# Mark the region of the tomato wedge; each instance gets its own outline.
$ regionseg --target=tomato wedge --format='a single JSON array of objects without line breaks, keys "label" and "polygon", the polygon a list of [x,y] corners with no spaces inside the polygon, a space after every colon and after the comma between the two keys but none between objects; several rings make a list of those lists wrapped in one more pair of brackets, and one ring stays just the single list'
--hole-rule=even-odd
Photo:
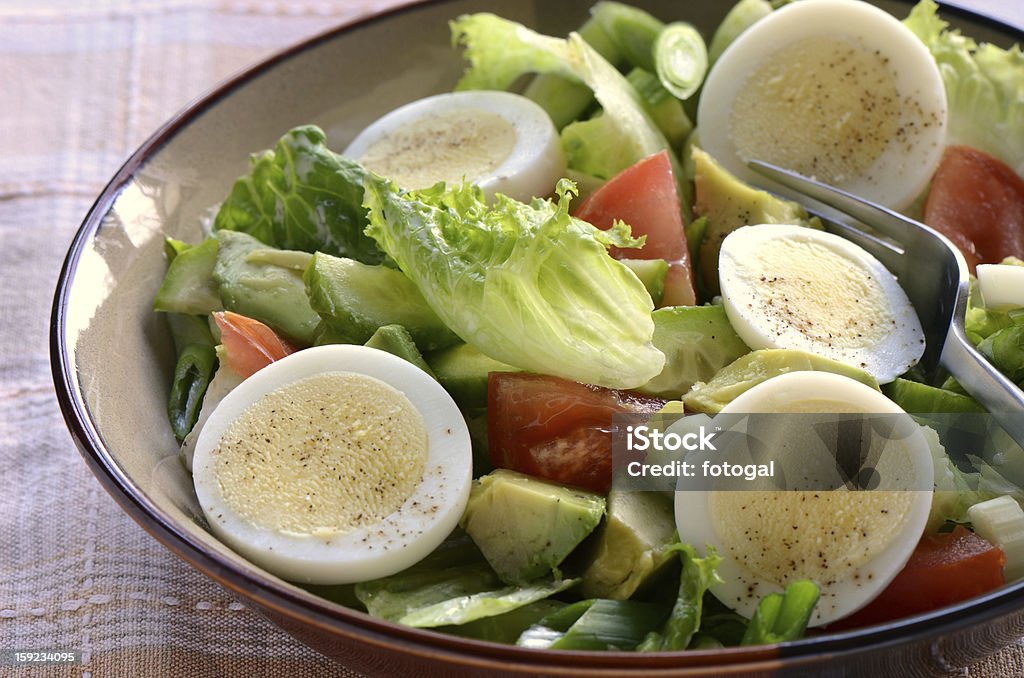
[{"label": "tomato wedge", "polygon": [[945,152],[933,180],[924,208],[924,222],[945,235],[962,251],[972,273],[978,263],[998,263],[1008,256],[1024,257],[1024,180],[1003,162],[981,151],[963,146],[950,146]]},{"label": "tomato wedge", "polygon": [[494,465],[564,484],[603,493],[609,491],[612,475],[612,416],[617,413],[654,413],[664,405],[664,401],[634,393],[581,384],[552,376],[513,372],[491,372],[488,377],[488,441],[491,460]]},{"label": "tomato wedge", "polygon": [[829,625],[829,630],[850,629],[884,622],[925,612],[968,599],[1001,586],[1004,582],[1003,570],[1005,555],[1001,549],[962,526],[957,526],[952,532],[924,535],[905,566],[887,587],[871,603],[852,615]]},{"label": "tomato wedge", "polygon": [[573,215],[604,230],[610,229],[616,219],[629,224],[635,237],[647,236],[643,248],[622,250],[611,248],[610,253],[616,258],[663,259],[669,263],[662,306],[693,305],[696,299],[693,276],[676,183],[667,151],[661,151],[638,162],[619,173],[584,200]]},{"label": "tomato wedge", "polygon": [[224,347],[226,360],[229,367],[241,376],[246,378],[271,363],[295,352],[296,348],[280,337],[266,325],[254,319],[228,311],[214,312],[213,317],[221,333],[221,343]]}]

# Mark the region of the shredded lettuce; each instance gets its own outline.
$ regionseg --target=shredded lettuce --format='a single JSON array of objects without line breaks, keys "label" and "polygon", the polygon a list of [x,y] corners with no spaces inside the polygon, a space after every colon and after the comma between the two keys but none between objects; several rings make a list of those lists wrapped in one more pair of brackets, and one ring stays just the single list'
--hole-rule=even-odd
[{"label": "shredded lettuce", "polygon": [[469,67],[457,85],[457,89],[507,89],[521,76],[528,73],[552,74],[590,86],[603,111],[598,118],[571,123],[563,132],[569,166],[573,169],[602,178],[609,178],[637,161],[667,148],[680,189],[682,209],[687,210],[690,203],[690,191],[677,157],[659,128],[646,112],[642,98],[621,73],[575,32],[565,39],[541,35],[519,24],[488,13],[459,16],[451,25],[453,43],[464,45]]},{"label": "shredded lettuce", "polygon": [[653,345],[652,300],[643,285],[627,266],[608,255],[607,246],[635,247],[641,244],[621,222],[605,232],[569,215],[569,204],[575,189],[567,179],[559,182],[557,201],[535,200],[528,205],[500,195],[488,206],[481,190],[465,184],[448,189],[442,184],[420,191],[403,192],[389,180],[371,175],[365,182],[369,224],[367,232],[417,286],[440,319],[465,341],[492,358],[523,369],[613,388],[635,388],[660,373],[666,357]]},{"label": "shredded lettuce", "polygon": [[274,150],[252,155],[250,173],[239,178],[216,215],[214,230],[228,230],[245,232],[270,246],[309,252],[320,251],[370,264],[380,263],[384,257],[373,241],[364,234],[366,219],[362,203],[363,192],[362,181],[365,171],[362,166],[329,150],[323,130],[311,125],[293,128],[279,140]]},{"label": "shredded lettuce", "polygon": [[576,579],[542,579],[523,586],[505,586],[489,566],[479,551],[465,535],[457,534],[447,540],[426,558],[410,568],[398,574],[354,585],[354,595],[372,616],[419,628],[459,625],[504,614],[547,598],[576,584]]},{"label": "shredded lettuce", "polygon": [[637,648],[640,651],[668,651],[683,650],[688,647],[694,635],[701,627],[702,608],[704,595],[711,586],[722,581],[716,571],[721,561],[714,548],[709,546],[707,554],[704,558],[698,557],[695,548],[688,544],[676,544],[669,548],[680,553],[683,563],[678,595],[668,619],[660,631],[651,631]]},{"label": "shredded lettuce", "polygon": [[[992,364],[1014,382],[1024,387],[1024,313],[1019,309],[996,309],[985,307],[982,301],[979,287],[976,281],[972,281],[965,318],[965,335]],[[1003,263],[1009,265],[1016,265],[1016,258],[1006,258]]]},{"label": "shredded lettuce", "polygon": [[949,109],[948,143],[965,145],[982,150],[999,158],[1015,169],[1018,174],[1024,175],[1024,56],[1018,44],[1006,50],[987,43],[980,43],[950,28],[937,14],[938,7],[933,0],[921,0],[903,22],[928,48],[938,64],[945,86]]}]

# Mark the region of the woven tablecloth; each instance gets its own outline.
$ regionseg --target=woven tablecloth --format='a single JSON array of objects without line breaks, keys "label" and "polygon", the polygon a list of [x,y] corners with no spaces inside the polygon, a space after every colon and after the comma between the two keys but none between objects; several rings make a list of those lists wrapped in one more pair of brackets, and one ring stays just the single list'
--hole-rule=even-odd
[{"label": "woven tablecloth", "polygon": [[[0,2],[0,488],[0,649],[78,649],[85,660],[76,666],[21,669],[0,665],[0,675],[165,676],[305,676],[355,675],[290,638],[235,599],[232,595],[176,558],[126,516],[89,473],[65,428],[54,397],[48,358],[49,307],[59,268],[73,234],[99,191],[127,156],[170,115],[226,77],[282,47],[347,20],[396,4],[401,0],[282,0],[60,1],[4,0]],[[969,676],[1024,675],[1024,649],[1016,645],[971,669]],[[1024,25],[1024,2],[989,3]]]}]

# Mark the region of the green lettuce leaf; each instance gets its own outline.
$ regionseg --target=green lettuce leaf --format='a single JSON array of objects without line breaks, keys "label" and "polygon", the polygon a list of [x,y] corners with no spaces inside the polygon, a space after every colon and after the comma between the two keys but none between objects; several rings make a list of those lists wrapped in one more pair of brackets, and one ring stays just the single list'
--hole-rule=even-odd
[{"label": "green lettuce leaf", "polygon": [[527,205],[501,195],[489,206],[480,190],[466,184],[448,189],[442,184],[420,191],[403,192],[391,182],[375,175],[367,178],[365,199],[370,221],[367,232],[418,287],[431,308],[457,335],[489,357],[523,369],[613,388],[633,388],[645,383],[660,372],[666,357],[653,346],[652,302],[648,292],[628,267],[608,255],[607,246],[637,247],[643,240],[632,238],[624,223],[604,232],[569,215],[569,204],[575,187],[565,179],[557,185],[558,201],[536,200]]},{"label": "green lettuce leaf", "polygon": [[925,43],[938,64],[945,86],[949,108],[948,143],[961,144],[982,150],[1004,161],[1024,176],[1024,54],[1018,45],[1005,50],[988,43],[979,43],[948,26],[937,14],[938,7],[933,0],[921,0],[903,22]]},{"label": "green lettuce leaf", "polygon": [[541,35],[519,24],[487,13],[460,16],[450,24],[454,43],[464,45],[469,67],[457,85],[457,89],[507,89],[525,73],[553,74],[589,86],[604,112],[595,120],[572,123],[563,131],[570,168],[596,176],[608,178],[643,158],[665,149],[669,150],[684,212],[691,203],[689,185],[683,180],[684,174],[675,153],[658,127],[645,110],[643,99],[620,72],[575,32],[565,39]]},{"label": "green lettuce leaf", "polygon": [[360,165],[329,150],[323,131],[314,126],[302,126],[289,131],[278,142],[275,149],[251,156],[249,173],[239,178],[215,217],[214,230],[228,230],[244,232],[273,247],[311,252],[319,251],[372,264],[381,263],[383,256],[373,240],[365,235],[366,215],[362,206],[364,169]]},{"label": "green lettuce leaf", "polygon": [[695,548],[688,544],[676,544],[669,548],[680,553],[683,563],[678,595],[669,617],[660,631],[651,631],[637,649],[641,651],[668,651],[683,650],[688,647],[694,635],[701,627],[702,608],[704,595],[713,584],[722,582],[716,571],[721,561],[714,548],[708,547],[707,555],[703,558],[698,557]]},{"label": "green lettuce leaf", "polygon": [[419,628],[430,628],[449,625],[459,625],[504,614],[547,598],[576,584],[578,579],[544,579],[522,586],[504,586],[470,539],[461,534],[449,538],[437,550],[409,569],[387,577],[357,584],[353,594],[372,616]]}]

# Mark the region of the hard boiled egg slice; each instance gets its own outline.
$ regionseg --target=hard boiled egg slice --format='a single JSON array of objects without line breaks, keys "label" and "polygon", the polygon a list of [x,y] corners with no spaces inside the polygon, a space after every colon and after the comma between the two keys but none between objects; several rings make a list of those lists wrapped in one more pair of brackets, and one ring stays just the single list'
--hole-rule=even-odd
[{"label": "hard boiled egg slice", "polygon": [[976,269],[978,282],[985,305],[992,308],[1003,308],[1024,307],[1024,265],[998,264],[979,264]]},{"label": "hard boiled egg slice", "polygon": [[464,180],[479,186],[490,199],[497,192],[522,201],[551,194],[557,181],[565,174],[566,163],[557,132],[548,114],[534,102],[518,94],[499,91],[468,91],[436,95],[410,103],[383,116],[360,133],[342,153],[359,161],[369,169],[408,189],[426,188],[438,182],[457,183]]},{"label": "hard boiled egg slice", "polygon": [[866,370],[881,383],[888,383],[914,365],[922,357],[925,346],[924,334],[916,312],[894,276],[879,261],[862,248],[838,236],[818,230],[791,225],[768,224],[743,227],[729,234],[723,242],[719,262],[720,287],[727,316],[737,333],[750,348],[798,348]]},{"label": "hard boiled egg slice", "polygon": [[882,10],[858,0],[815,0],[787,5],[751,26],[728,47],[708,74],[699,102],[698,117],[701,146],[731,172],[747,182],[764,182],[745,166],[749,160],[757,159],[782,166],[895,209],[906,207],[923,191],[937,167],[943,150],[947,113],[945,92],[939,69],[924,44],[899,21]]},{"label": "hard boiled egg slice", "polygon": [[[767,446],[776,461],[776,473],[785,468],[787,478],[803,482],[808,468],[816,467],[807,444],[821,434],[809,426],[811,413],[856,413],[883,415],[882,421],[907,427],[897,435],[890,430],[880,450],[879,438],[870,438],[874,468],[880,471],[878,490],[808,489],[677,491],[675,502],[675,517],[680,539],[704,553],[706,544],[714,547],[722,558],[718,571],[723,581],[710,589],[718,599],[744,616],[752,616],[762,596],[783,590],[788,583],[800,579],[813,579],[822,593],[810,625],[823,625],[847,615],[869,603],[904,566],[922,535],[931,506],[931,490],[934,476],[931,454],[920,428],[894,403],[875,390],[848,377],[822,372],[793,372],[767,380],[734,399],[719,416],[771,413],[782,435]],[[721,445],[711,458],[725,452]]]},{"label": "hard boiled egg slice", "polygon": [[471,478],[471,451],[468,430],[458,408],[442,387],[422,370],[390,353],[358,345],[329,345],[302,350],[273,363],[242,382],[219,403],[200,433],[193,462],[194,485],[199,502],[213,532],[250,561],[285,579],[316,584],[334,584],[364,581],[401,571],[429,554],[455,527],[468,500]]}]

